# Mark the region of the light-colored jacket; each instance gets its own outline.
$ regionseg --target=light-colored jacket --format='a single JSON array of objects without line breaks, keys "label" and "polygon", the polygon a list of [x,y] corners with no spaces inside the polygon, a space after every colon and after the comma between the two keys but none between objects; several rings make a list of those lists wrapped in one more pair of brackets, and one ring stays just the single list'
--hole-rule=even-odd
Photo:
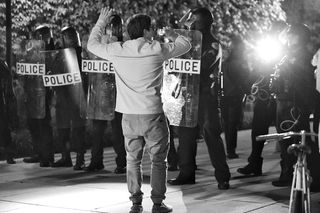
[{"label": "light-colored jacket", "polygon": [[142,37],[137,39],[131,40],[124,42],[116,42],[108,44],[102,43],[101,39],[105,25],[102,21],[98,21],[92,30],[87,45],[87,49],[94,54],[110,61],[114,64],[116,77],[117,98],[116,99],[116,111],[127,114],[155,114],[163,112],[160,90],[162,85],[163,69],[162,65],[164,61],[170,58],[179,56],[189,51],[191,47],[191,45],[187,38],[179,35],[174,42],[165,43],[161,43],[157,41],[149,41]]}]

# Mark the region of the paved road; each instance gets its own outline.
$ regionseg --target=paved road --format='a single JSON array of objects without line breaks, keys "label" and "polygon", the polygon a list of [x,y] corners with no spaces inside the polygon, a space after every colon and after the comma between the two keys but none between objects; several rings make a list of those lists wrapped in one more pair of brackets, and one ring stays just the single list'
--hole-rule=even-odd
[{"label": "paved road", "polygon": [[[17,213],[82,213],[99,212],[122,213],[127,212],[131,205],[124,175],[117,175],[112,172],[115,168],[113,148],[105,148],[104,157],[105,170],[94,173],[76,172],[69,168],[41,168],[36,164],[24,164],[21,159],[17,159],[18,163],[14,165],[7,165],[4,161],[0,161],[0,212]],[[279,162],[279,154],[275,150],[275,144],[270,144],[265,147],[264,154],[263,176],[246,178],[241,177],[235,170],[246,164],[246,160],[250,151],[250,131],[239,131],[238,153],[241,158],[228,161],[232,173],[231,189],[226,191],[217,190],[217,183],[213,176],[214,170],[210,163],[205,143],[200,140],[198,144],[196,184],[181,186],[168,186],[166,203],[173,206],[175,213],[242,213],[246,212],[261,213],[283,213],[288,212],[288,204],[290,188],[276,188],[271,185],[271,181],[278,178],[280,169]],[[146,153],[143,160],[144,178],[143,190],[145,198],[143,204],[145,213],[151,212],[152,203],[150,199],[149,170],[150,162]],[[313,213],[320,213],[320,193],[312,193],[311,197]],[[168,178],[174,178],[178,172],[168,172]],[[85,162],[89,163],[90,155],[88,150]],[[72,159],[75,161],[75,154]],[[58,154],[54,157],[59,158]]]}]

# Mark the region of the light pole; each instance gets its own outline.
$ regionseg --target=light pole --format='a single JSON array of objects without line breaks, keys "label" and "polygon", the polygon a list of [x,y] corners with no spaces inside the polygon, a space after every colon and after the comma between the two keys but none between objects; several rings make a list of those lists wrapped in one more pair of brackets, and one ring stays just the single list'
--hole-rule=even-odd
[{"label": "light pole", "polygon": [[11,39],[11,28],[12,24],[11,15],[11,0],[6,0],[6,61],[9,68],[11,69],[11,50],[12,46]]}]

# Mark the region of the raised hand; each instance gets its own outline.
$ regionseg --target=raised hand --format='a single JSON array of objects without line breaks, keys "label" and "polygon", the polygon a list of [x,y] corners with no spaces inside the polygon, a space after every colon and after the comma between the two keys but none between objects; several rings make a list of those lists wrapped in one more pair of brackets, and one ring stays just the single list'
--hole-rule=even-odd
[{"label": "raised hand", "polygon": [[111,19],[110,18],[113,14],[114,10],[109,8],[110,7],[103,7],[101,10],[99,17],[99,20],[101,20],[107,24],[110,23]]}]

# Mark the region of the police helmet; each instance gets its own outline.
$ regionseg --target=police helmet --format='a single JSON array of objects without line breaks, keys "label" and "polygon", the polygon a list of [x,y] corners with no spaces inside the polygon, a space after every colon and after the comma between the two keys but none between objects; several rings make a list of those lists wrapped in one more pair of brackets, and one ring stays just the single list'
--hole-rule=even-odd
[{"label": "police helmet", "polygon": [[40,26],[36,27],[34,34],[35,39],[39,40],[43,40],[45,43],[46,50],[47,49],[54,49],[53,37],[51,29],[48,26],[44,25],[38,25]]},{"label": "police helmet", "polygon": [[81,42],[79,34],[74,27],[70,26],[65,26],[67,27],[62,28],[61,32],[62,36],[63,48],[77,47],[81,47]]},{"label": "police helmet", "polygon": [[119,15],[115,14],[111,16],[111,19],[110,26],[112,30],[112,35],[116,36],[118,39],[118,41],[122,41],[123,40],[122,29],[123,20],[122,19]]},{"label": "police helmet", "polygon": [[191,25],[191,29],[198,30],[202,30],[210,28],[213,22],[213,18],[212,14],[209,9],[208,9],[204,7],[200,8],[192,9],[190,19],[194,19],[193,23]]}]

